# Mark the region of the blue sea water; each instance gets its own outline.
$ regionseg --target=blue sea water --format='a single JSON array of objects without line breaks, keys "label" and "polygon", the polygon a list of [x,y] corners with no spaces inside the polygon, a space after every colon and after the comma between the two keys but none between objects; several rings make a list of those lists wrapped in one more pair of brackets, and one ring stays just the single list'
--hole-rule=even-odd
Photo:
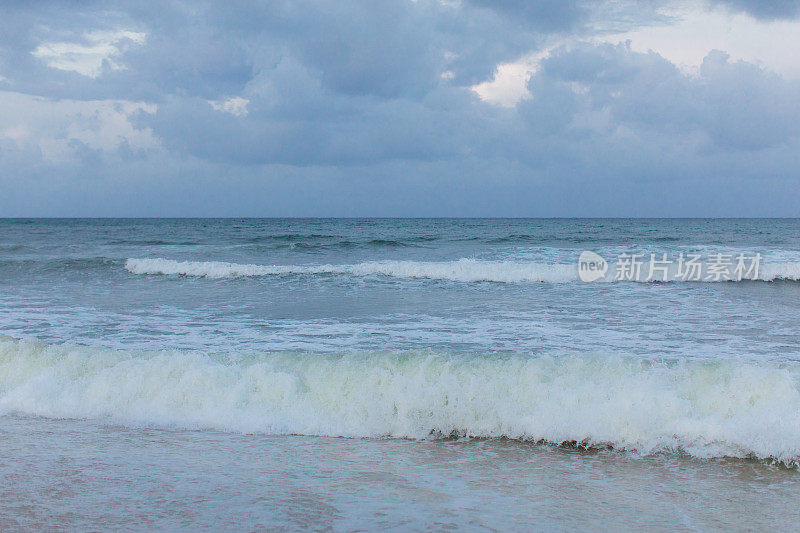
[{"label": "blue sea water", "polygon": [[[61,454],[91,482],[130,503],[134,481],[148,475],[164,482],[198,478],[198,467],[143,455],[144,448],[173,456],[178,442],[205,460],[234,462],[243,487],[252,485],[241,457],[273,479],[256,502],[249,491],[227,494],[229,514],[216,515],[203,506],[145,520],[135,505],[105,508],[80,499],[79,474],[65,496],[43,502],[81,528],[95,520],[131,520],[143,527],[213,527],[249,523],[254,526],[353,529],[375,527],[524,526],[539,517],[541,527],[651,526],[730,527],[735,508],[715,510],[712,496],[736,493],[764,507],[766,486],[787,497],[800,493],[796,469],[800,455],[800,220],[682,219],[1,219],[0,225],[0,363],[0,425],[5,436],[0,471],[19,480],[24,470],[38,472],[0,502],[7,525],[42,527],[55,525],[23,505],[66,468],[53,457]],[[613,262],[620,254],[730,256],[759,254],[760,274],[741,281],[580,281],[577,260],[588,249]],[[646,496],[627,493],[632,476],[662,498],[681,490],[705,490],[707,496],[686,504],[676,497],[659,509]],[[640,506],[640,516],[611,512],[604,518],[593,515],[592,490],[616,496],[612,510]],[[750,527],[793,525],[794,510],[782,509],[763,521],[748,517]],[[223,489],[226,475],[215,462],[205,482]],[[554,494],[568,495],[571,515],[564,515]],[[148,474],[129,464],[132,456],[151,466]],[[572,475],[572,488],[545,478]],[[177,482],[173,495],[193,493]],[[106,484],[100,473],[127,481]],[[503,488],[528,483],[511,496]],[[87,446],[97,457],[84,461]],[[582,486],[585,502],[573,490]]]}]

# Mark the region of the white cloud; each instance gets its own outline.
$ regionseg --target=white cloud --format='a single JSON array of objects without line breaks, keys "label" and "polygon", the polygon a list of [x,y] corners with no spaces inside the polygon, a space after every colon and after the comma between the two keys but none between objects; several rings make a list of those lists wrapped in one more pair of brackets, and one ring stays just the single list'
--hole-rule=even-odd
[{"label": "white cloud", "polygon": [[49,67],[61,70],[73,71],[95,79],[103,73],[104,64],[113,70],[120,70],[126,67],[119,62],[119,58],[126,48],[132,44],[142,45],[146,39],[146,33],[120,30],[118,31],[98,31],[85,33],[83,37],[83,43],[73,42],[44,42],[31,52],[33,56],[45,62]]},{"label": "white cloud", "polygon": [[131,122],[132,115],[139,112],[151,114],[156,112],[157,107],[152,104],[118,100],[94,100],[90,101],[68,100],[52,100],[14,92],[0,91],[0,108],[3,112],[0,116],[0,144],[11,141],[17,148],[38,150],[43,158],[51,162],[66,161],[75,155],[76,145],[82,145],[94,150],[113,151],[125,145],[133,149],[153,149],[161,146],[150,128],[137,129]]},{"label": "white cloud", "polygon": [[704,57],[713,49],[722,50],[730,54],[733,60],[743,60],[764,66],[784,76],[795,78],[800,78],[800,58],[795,51],[800,48],[800,22],[792,20],[759,20],[745,13],[735,13],[720,6],[714,9],[708,9],[707,4],[696,1],[685,1],[663,13],[676,20],[672,24],[641,28],[634,31],[604,36],[596,41],[616,43],[630,41],[632,50],[644,52],[652,50],[679,66],[685,73],[693,73],[700,65]]},{"label": "white cloud", "polygon": [[244,116],[248,114],[247,105],[249,104],[249,100],[241,97],[230,97],[230,98],[214,101],[208,101],[214,110],[229,113],[235,116]]},{"label": "white cloud", "polygon": [[554,47],[551,46],[541,51],[526,56],[514,62],[499,64],[495,70],[493,79],[470,87],[475,92],[486,102],[507,107],[512,107],[522,100],[531,96],[527,88],[528,80],[538,71],[540,62],[548,56]]}]

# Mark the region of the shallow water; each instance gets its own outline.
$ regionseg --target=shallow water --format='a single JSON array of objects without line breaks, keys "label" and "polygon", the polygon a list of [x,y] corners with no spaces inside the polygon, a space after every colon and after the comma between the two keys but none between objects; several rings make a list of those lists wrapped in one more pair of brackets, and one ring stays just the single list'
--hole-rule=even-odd
[{"label": "shallow water", "polygon": [[382,528],[416,529],[565,529],[590,530],[675,529],[794,530],[800,515],[795,503],[800,496],[800,478],[795,470],[746,460],[701,460],[673,455],[640,456],[612,451],[586,451],[505,440],[421,441],[328,438],[324,437],[248,435],[211,431],[186,431],[109,426],[92,422],[4,416],[0,420],[0,479],[0,529],[59,529],[130,528],[242,530],[259,528],[360,530]]}]

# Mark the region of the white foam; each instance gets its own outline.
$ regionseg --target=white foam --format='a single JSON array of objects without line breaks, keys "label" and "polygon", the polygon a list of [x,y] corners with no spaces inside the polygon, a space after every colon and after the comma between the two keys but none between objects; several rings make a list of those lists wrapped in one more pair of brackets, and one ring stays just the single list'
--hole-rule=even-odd
[{"label": "white foam", "polygon": [[713,362],[696,360],[661,361],[632,358],[570,355],[542,356],[451,355],[425,352],[382,352],[341,355],[277,353],[251,357],[221,356],[182,352],[133,353],[73,345],[49,345],[36,341],[0,339],[0,412],[52,417],[108,419],[119,423],[217,429],[226,431],[339,436],[425,438],[433,434],[606,445],[642,453],[679,450],[699,457],[752,456],[794,463],[800,459],[800,362],[760,363],[726,360]]},{"label": "white foam", "polygon": [[[148,275],[179,275],[219,279],[223,278],[301,274],[308,275],[331,274],[342,274],[356,276],[370,276],[379,275],[396,278],[449,280],[459,282],[496,282],[507,283],[530,282],[564,283],[578,280],[577,263],[569,264],[505,261],[489,261],[464,258],[452,261],[428,262],[403,260],[371,261],[354,264],[294,265],[262,265],[221,262],[178,261],[160,258],[131,258],[126,261],[125,267],[130,273]],[[800,280],[800,262],[762,264],[757,279],[763,281],[788,280]],[[638,277],[632,281],[644,282],[651,281],[643,267]],[[669,273],[669,281],[683,281],[676,276],[674,264]],[[612,281],[614,273],[613,262],[606,278],[599,281]],[[703,281],[709,281],[704,274]]]},{"label": "white foam", "polygon": [[800,262],[785,262],[783,263],[771,263],[763,265],[759,275],[759,279],[767,281],[780,280],[800,280]]},{"label": "white foam", "polygon": [[294,274],[346,274],[356,276],[381,275],[391,277],[411,279],[435,279],[468,282],[490,281],[495,282],[565,282],[577,279],[577,267],[572,265],[512,262],[508,261],[483,261],[463,258],[455,261],[435,262],[405,261],[373,261],[354,264],[332,265],[261,265],[212,262],[177,261],[157,258],[149,259],[133,259],[126,260],[126,269],[135,274],[196,276],[216,279],[233,277],[268,276]]}]

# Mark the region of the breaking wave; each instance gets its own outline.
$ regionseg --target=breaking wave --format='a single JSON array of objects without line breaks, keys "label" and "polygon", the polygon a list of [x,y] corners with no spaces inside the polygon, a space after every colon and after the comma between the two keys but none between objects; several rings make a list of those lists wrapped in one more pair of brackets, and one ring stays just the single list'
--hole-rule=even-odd
[{"label": "breaking wave", "polygon": [[[577,264],[542,263],[507,261],[486,261],[466,258],[452,261],[431,262],[403,260],[371,261],[353,264],[295,265],[263,265],[208,261],[180,261],[158,258],[131,258],[126,261],[125,268],[133,274],[152,275],[178,275],[218,279],[225,278],[263,276],[333,274],[360,276],[380,275],[394,278],[447,280],[459,282],[495,282],[506,283],[529,282],[561,283],[579,281]],[[800,262],[785,262],[762,265],[757,281],[800,280]],[[643,276],[636,281],[646,281]]]},{"label": "breaking wave", "polygon": [[177,261],[166,259],[128,259],[125,266],[128,271],[135,274],[166,275],[181,275],[219,279],[219,278],[300,274],[345,274],[357,276],[380,275],[399,278],[437,279],[464,282],[492,281],[498,282],[567,282],[578,278],[575,265],[481,261],[470,259],[442,262],[397,261],[372,261],[353,264],[333,265],[261,265],[214,262]]},{"label": "breaking wave", "polygon": [[282,352],[253,356],[221,355],[172,351],[138,353],[66,344],[54,344],[0,337],[0,412],[60,418],[93,418],[125,424],[221,430],[233,432],[411,439],[445,436],[500,438],[609,447],[641,453],[678,452],[700,457],[749,457],[795,464],[800,458],[800,362],[760,363],[731,360],[673,360],[591,355],[535,356],[392,351],[338,355]]}]

